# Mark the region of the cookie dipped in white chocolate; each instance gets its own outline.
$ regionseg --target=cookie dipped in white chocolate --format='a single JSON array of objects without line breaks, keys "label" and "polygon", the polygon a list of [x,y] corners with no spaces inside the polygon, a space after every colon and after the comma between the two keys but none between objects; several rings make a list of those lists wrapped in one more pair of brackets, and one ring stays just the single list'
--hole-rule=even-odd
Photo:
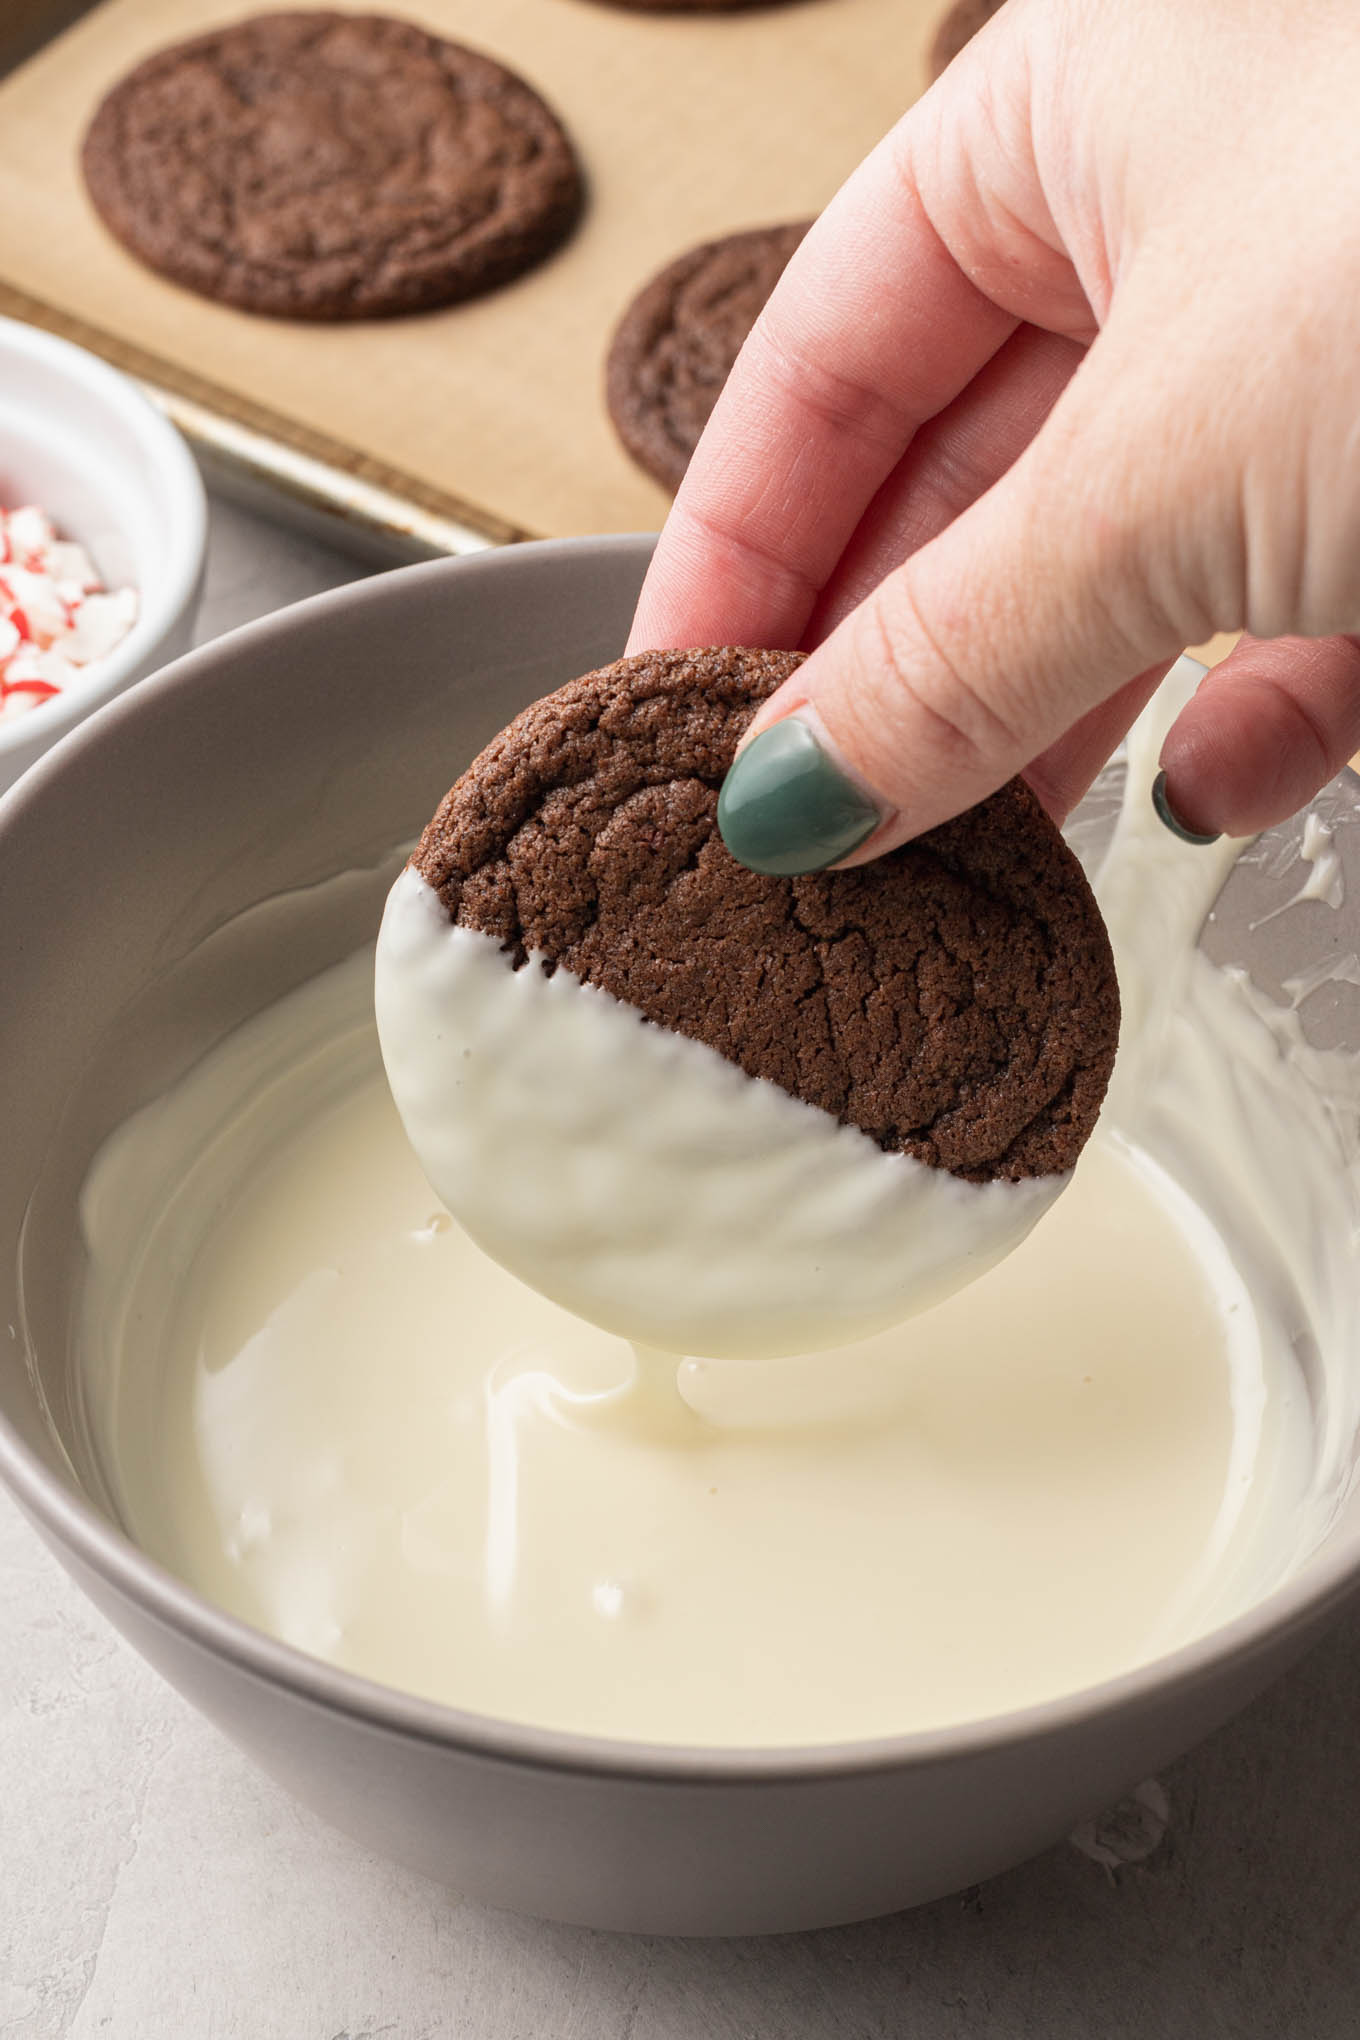
[{"label": "cookie dipped in white chocolate", "polygon": [[408,867],[390,894],[377,949],[376,1008],[384,1065],[409,1139],[435,1191],[482,1248],[542,1294],[612,1332],[668,1351],[727,1358],[805,1353],[861,1339],[934,1304],[993,1265],[1019,1243],[1069,1179],[1064,1174],[978,1184],[881,1148],[868,1135],[733,1065],[711,1048],[644,1020],[638,1011],[558,967],[550,975],[533,955],[521,969],[491,936],[453,924],[432,888]]}]

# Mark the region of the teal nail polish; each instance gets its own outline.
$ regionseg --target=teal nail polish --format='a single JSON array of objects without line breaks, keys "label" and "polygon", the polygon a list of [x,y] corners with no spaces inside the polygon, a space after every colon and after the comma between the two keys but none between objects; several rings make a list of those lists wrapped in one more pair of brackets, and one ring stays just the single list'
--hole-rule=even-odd
[{"label": "teal nail polish", "polygon": [[726,847],[739,862],[762,874],[789,875],[818,871],[840,860],[868,839],[882,819],[879,809],[826,755],[807,724],[792,715],[759,734],[741,752],[726,777],[719,797],[718,824]]},{"label": "teal nail polish", "polygon": [[1206,847],[1220,840],[1220,832],[1205,834],[1195,832],[1179,819],[1171,805],[1167,791],[1165,771],[1159,771],[1154,779],[1151,791],[1151,798],[1154,809],[1164,826],[1181,840],[1193,846]]}]

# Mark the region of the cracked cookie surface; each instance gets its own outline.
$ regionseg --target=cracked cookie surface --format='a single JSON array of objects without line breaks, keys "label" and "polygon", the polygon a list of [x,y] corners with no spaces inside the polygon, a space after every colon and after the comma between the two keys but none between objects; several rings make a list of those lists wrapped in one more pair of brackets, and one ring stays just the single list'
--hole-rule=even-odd
[{"label": "cracked cookie surface", "polygon": [[693,247],[669,263],[644,286],[623,314],[610,345],[605,372],[606,404],[620,440],[635,461],[665,487],[676,490],[741,346],[810,223],[805,221],[744,231]]},{"label": "cracked cookie surface", "polygon": [[156,53],[134,69],[102,100],[84,141],[83,170],[91,199],[104,224],[139,260],[182,285],[244,310],[294,318],[339,320],[423,310],[475,295],[517,276],[566,238],[581,208],[582,185],[571,143],[545,101],[514,73],[483,55],[386,16],[321,12],[258,15]]},{"label": "cracked cookie surface", "polygon": [[787,879],[754,874],[731,858],[716,829],[717,792],[754,709],[801,662],[798,653],[726,648],[641,654],[577,679],[524,711],[458,779],[427,828],[411,861],[457,923],[496,937],[513,967],[562,967],[636,1008],[644,1019],[706,1043],[754,1077],[766,1078],[892,1149],[971,1180],[1018,1179],[1070,1169],[1094,1124],[1112,1065],[1118,1030],[1118,994],[1108,936],[1081,869],[1027,787],[1014,780],[964,815],[864,867]]}]

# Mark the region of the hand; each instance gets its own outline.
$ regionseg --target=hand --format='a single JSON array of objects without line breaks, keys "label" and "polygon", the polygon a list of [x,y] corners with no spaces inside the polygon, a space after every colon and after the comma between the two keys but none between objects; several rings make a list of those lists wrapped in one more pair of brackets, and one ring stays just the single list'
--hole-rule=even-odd
[{"label": "hand", "polygon": [[1208,678],[1169,735],[1162,757],[1172,808],[1194,831],[1248,833],[1299,808],[1360,743],[1360,534],[1360,34],[1351,0],[1011,0],[851,177],[796,252],[730,377],[663,531],[629,646],[735,643],[810,647],[808,662],[762,708],[724,790],[724,830],[739,857],[787,872],[867,859],[959,812],[1020,770],[1059,819],[1075,803],[1183,645],[1240,626],[1252,633]]}]

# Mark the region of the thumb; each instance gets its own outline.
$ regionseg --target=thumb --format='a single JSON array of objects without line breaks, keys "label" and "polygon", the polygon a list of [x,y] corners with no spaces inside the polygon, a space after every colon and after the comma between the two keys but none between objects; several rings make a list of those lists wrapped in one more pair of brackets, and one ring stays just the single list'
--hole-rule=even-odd
[{"label": "thumb", "polygon": [[1009,472],[932,541],[887,576],[762,707],[723,786],[719,810],[721,833],[735,857],[755,869],[790,874],[875,857],[969,807],[1021,770],[1099,703],[1206,632],[1164,563],[1192,558],[1190,511],[1203,529],[1204,488],[1193,476],[1193,449],[1162,429],[1167,393],[1138,390],[1147,373],[1120,374],[1107,328],[1039,433]]}]

